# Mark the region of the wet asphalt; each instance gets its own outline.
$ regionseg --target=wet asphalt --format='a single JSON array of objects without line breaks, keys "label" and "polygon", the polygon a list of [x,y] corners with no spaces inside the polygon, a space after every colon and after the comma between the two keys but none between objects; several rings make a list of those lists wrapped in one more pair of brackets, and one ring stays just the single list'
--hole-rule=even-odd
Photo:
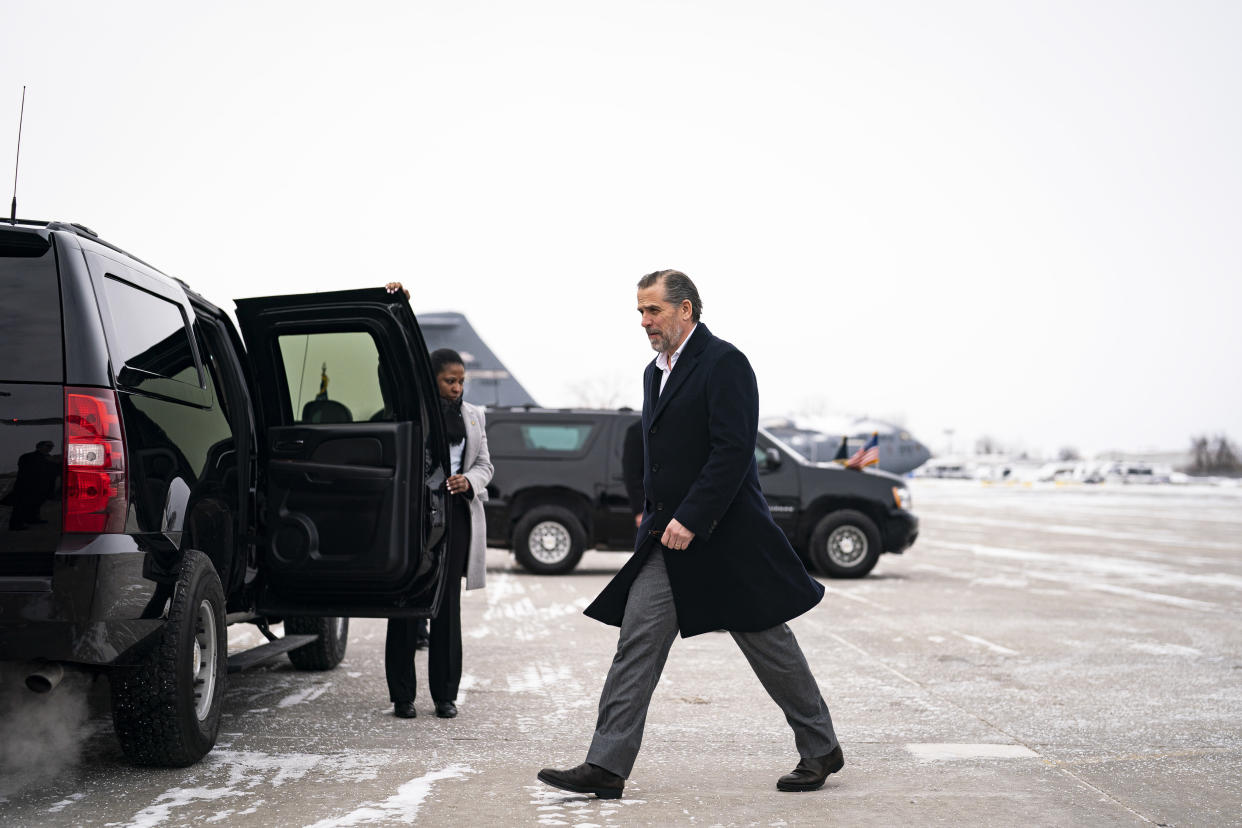
[{"label": "wet asphalt", "polygon": [[[1242,825],[1242,489],[983,485],[973,481],[911,481],[922,537],[907,554],[883,557],[870,578],[830,582],[822,605],[791,623],[827,699],[845,751],[846,767],[818,793],[779,794],[774,781],[797,762],[790,731],[728,635],[710,634],[676,642],[650,710],[644,747],[622,799],[607,801],[556,791],[534,779],[541,766],[569,767],[583,760],[617,633],[580,612],[625,560],[624,554],[590,552],[571,576],[526,575],[502,549],[489,551],[488,589],[463,599],[465,667],[458,719],[437,720],[425,686],[425,652],[419,654],[420,695],[416,720],[393,718],[383,679],[383,620],[354,619],[346,662],[329,673],[299,673],[284,659],[230,677],[219,744],[203,762],[186,769],[138,769],[126,764],[109,727],[105,682],[57,688],[55,707],[22,710],[29,746],[4,749],[0,824],[7,826],[351,825],[392,824],[455,825],[1211,825]],[[260,642],[256,631],[246,626],[231,629],[231,649]],[[30,729],[46,719],[45,737]]]}]

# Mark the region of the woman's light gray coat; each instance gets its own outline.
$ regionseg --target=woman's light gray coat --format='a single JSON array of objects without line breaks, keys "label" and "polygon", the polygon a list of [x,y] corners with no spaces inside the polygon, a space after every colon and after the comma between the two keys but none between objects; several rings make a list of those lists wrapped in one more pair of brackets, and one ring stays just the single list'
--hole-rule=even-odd
[{"label": "woman's light gray coat", "polygon": [[[485,587],[485,564],[487,540],[485,516],[483,503],[487,500],[487,486],[493,477],[493,468],[488,450],[483,409],[462,401],[462,414],[466,430],[465,449],[462,460],[463,475],[469,480],[473,496],[470,500],[471,538],[467,565],[465,589],[471,590]],[[450,581],[449,588],[454,588]]]}]

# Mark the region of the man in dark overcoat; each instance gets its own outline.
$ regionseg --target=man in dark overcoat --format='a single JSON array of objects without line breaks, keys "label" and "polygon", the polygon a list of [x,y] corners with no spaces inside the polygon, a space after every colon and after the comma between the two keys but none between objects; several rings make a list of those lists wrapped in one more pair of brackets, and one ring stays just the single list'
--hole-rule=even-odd
[{"label": "man in dark overcoat", "polygon": [[621,628],[616,653],[602,692],[596,730],[585,763],[569,770],[543,769],[538,778],[558,788],[608,798],[620,797],[640,747],[647,709],[674,639],[722,629],[729,631],[793,730],[800,760],[794,771],[777,780],[778,790],[813,791],[845,764],[827,707],[787,621],[814,607],[824,595],[823,587],[811,578],[781,530],[774,523],[759,485],[755,454],[758,420],[758,394],[755,376],[746,357],[730,343],[716,337],[699,321],[702,304],[693,282],[680,271],[665,270],[646,275],[638,283],[638,310],[656,357],[644,372],[644,505],[633,556],[585,612],[590,617]]}]

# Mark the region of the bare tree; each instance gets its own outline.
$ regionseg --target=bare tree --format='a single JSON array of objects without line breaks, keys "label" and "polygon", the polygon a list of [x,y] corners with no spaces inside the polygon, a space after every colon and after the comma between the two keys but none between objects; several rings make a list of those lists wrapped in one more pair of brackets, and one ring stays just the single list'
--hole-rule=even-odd
[{"label": "bare tree", "polygon": [[1208,439],[1206,436],[1197,436],[1191,438],[1192,448],[1191,446],[1192,462],[1190,468],[1191,472],[1203,473],[1207,473],[1212,464],[1210,454]]},{"label": "bare tree", "polygon": [[617,373],[607,376],[597,376],[578,381],[568,386],[573,405],[586,408],[615,409],[625,404],[632,395],[633,389],[636,384],[632,377],[623,377]]},{"label": "bare tree", "polygon": [[1064,462],[1075,462],[1082,459],[1080,454],[1076,447],[1070,446],[1063,446],[1058,453],[1058,460]]},{"label": "bare tree", "polygon": [[1224,473],[1234,473],[1242,470],[1239,461],[1237,450],[1224,434],[1217,435],[1214,456],[1215,468]]},{"label": "bare tree", "polygon": [[1242,473],[1242,461],[1239,457],[1239,450],[1224,433],[1211,437],[1204,435],[1191,437],[1191,451],[1192,461],[1189,472],[1199,474],[1222,474],[1229,475]]}]

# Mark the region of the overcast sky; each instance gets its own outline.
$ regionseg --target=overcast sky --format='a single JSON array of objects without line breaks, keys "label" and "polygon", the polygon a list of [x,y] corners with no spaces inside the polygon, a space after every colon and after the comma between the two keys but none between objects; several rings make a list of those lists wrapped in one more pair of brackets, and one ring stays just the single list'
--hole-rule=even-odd
[{"label": "overcast sky", "polygon": [[444,0],[433,3],[5,3],[0,51],[0,177],[7,207],[22,83],[28,85],[18,198],[22,217],[78,221],[226,306],[236,297],[406,282],[416,311],[461,310],[541,404],[566,405],[601,396],[636,405],[649,350],[635,311],[634,281],[652,269],[682,268],[699,284],[709,327],[747,352],[758,375],[764,416],[812,412],[897,418],[937,451],[951,427],[957,448],[981,434],[1031,449],[1184,448],[1192,434],[1223,432],[1242,440],[1242,232],[1242,2],[586,2]]}]

